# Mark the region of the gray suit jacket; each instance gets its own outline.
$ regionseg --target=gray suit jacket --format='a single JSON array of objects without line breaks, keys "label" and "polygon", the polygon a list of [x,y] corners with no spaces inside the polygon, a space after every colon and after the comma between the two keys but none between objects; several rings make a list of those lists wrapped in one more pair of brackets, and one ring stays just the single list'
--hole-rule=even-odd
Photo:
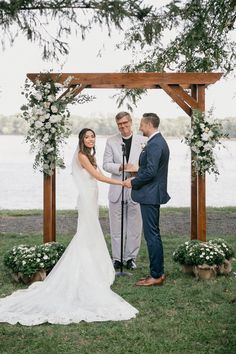
[{"label": "gray suit jacket", "polygon": [[[119,169],[122,162],[123,153],[122,152],[122,142],[123,144],[121,133],[115,135],[108,138],[106,143],[103,160],[103,169],[107,172],[111,173],[111,177],[118,180],[122,180],[122,173]],[[138,166],[139,157],[143,147],[147,141],[147,139],[140,135],[133,135],[130,153],[129,160],[127,162]],[[114,202],[118,200],[121,194],[122,188],[121,186],[114,185],[110,185],[108,197],[109,201]]]}]

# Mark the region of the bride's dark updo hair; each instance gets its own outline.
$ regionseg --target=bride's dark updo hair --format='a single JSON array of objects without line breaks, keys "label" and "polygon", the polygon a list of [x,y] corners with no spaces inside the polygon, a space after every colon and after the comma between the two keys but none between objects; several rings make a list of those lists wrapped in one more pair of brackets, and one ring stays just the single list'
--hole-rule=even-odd
[{"label": "bride's dark updo hair", "polygon": [[84,141],[85,136],[87,132],[92,132],[95,138],[96,136],[96,135],[94,131],[92,129],[88,128],[85,128],[81,130],[78,136],[79,138],[79,152],[80,152],[87,156],[92,165],[96,168],[97,168],[97,165],[95,155],[96,154],[95,145],[93,148],[89,148],[85,146]]}]

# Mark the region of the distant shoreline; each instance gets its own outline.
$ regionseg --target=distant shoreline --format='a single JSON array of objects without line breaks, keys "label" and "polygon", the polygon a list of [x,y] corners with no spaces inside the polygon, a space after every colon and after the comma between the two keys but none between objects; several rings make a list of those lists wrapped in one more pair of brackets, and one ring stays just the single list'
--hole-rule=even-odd
[{"label": "distant shoreline", "polygon": [[[0,133],[0,136],[18,136],[20,137],[21,135],[23,139],[26,136],[22,134],[4,134]],[[182,134],[181,136],[169,136],[165,134],[163,134],[166,138],[171,139],[181,139],[183,138]],[[100,137],[103,138],[107,138],[115,134],[105,135],[97,134],[96,136],[100,138]],[[235,141],[236,139],[236,137],[231,137],[228,139],[222,139],[222,141],[229,141],[227,140]],[[71,134],[70,138],[71,137],[77,137],[77,134]]]}]

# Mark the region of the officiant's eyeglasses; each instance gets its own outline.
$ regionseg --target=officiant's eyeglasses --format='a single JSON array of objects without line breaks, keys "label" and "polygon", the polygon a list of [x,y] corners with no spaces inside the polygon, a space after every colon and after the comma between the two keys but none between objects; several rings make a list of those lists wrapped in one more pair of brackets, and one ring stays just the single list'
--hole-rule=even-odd
[{"label": "officiant's eyeglasses", "polygon": [[119,122],[117,122],[118,127],[124,126],[125,125],[130,122],[128,119],[127,121]]}]

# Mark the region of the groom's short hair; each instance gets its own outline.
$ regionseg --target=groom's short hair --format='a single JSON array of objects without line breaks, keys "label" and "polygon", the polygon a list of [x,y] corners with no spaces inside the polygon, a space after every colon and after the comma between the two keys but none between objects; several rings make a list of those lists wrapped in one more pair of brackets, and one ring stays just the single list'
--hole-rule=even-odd
[{"label": "groom's short hair", "polygon": [[131,116],[128,112],[122,111],[123,112],[119,112],[115,117],[116,121],[118,121],[123,118],[123,117],[128,116],[128,119],[131,120],[132,120]]},{"label": "groom's short hair", "polygon": [[154,128],[158,128],[160,123],[160,118],[156,115],[158,114],[152,113],[144,113],[143,116],[143,120],[144,118],[145,122],[150,122],[153,126]]}]

